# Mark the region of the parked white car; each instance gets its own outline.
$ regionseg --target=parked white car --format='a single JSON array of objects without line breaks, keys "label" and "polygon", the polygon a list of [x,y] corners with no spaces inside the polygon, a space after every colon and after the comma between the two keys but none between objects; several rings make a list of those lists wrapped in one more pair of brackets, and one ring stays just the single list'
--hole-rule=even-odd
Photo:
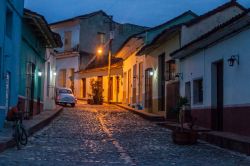
[{"label": "parked white car", "polygon": [[77,101],[77,100],[73,94],[72,90],[68,88],[57,88],[56,91],[56,104],[65,105],[69,104],[73,107],[74,107]]}]

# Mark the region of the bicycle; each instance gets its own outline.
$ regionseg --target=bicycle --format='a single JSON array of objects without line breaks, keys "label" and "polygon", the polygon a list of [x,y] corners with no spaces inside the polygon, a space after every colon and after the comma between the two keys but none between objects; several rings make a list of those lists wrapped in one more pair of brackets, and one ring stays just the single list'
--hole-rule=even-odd
[{"label": "bicycle", "polygon": [[19,150],[21,149],[21,145],[25,146],[27,144],[28,140],[27,132],[26,131],[22,123],[22,112],[17,112],[19,113],[15,113],[15,118],[13,128],[14,131],[13,136],[16,143],[17,149]]}]

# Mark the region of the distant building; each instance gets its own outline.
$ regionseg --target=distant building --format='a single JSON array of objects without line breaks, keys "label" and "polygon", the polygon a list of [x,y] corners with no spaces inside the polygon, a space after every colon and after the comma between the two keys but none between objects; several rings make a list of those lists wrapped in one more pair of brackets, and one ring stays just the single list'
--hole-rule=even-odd
[{"label": "distant building", "polygon": [[[110,31],[112,28],[113,32],[114,38],[112,46],[112,54],[116,53],[125,40],[130,36],[136,33],[139,33],[147,28],[131,24],[121,24],[114,21],[105,12],[101,11],[97,11],[92,13],[75,17],[70,19],[57,22],[50,25],[53,31],[58,33],[61,35],[64,42],[64,47],[61,49],[57,49],[57,74],[58,72],[57,86],[62,86],[70,88],[74,91],[75,95],[79,98],[83,98],[82,89],[85,89],[82,86],[82,78],[85,78],[85,76],[77,74],[76,76],[75,72],[86,70],[91,63],[99,63],[92,61],[97,61],[96,57],[97,49],[101,47],[103,50],[103,56],[98,59],[103,58],[103,63],[107,59],[108,49],[108,43],[110,36]],[[107,66],[107,62],[105,65]]]},{"label": "distant building", "polygon": [[[52,32],[43,16],[29,10],[25,9],[24,12],[22,26],[22,31],[21,52],[19,70],[19,88],[19,100],[22,104],[22,110],[25,112],[24,117],[29,118],[39,113],[43,110],[44,106],[44,88],[46,88],[46,92],[51,90],[47,89],[50,83],[49,78],[54,77],[49,71],[51,67],[48,62],[52,62],[52,54],[46,49],[53,48],[62,46],[61,39],[59,35],[53,32]],[[43,87],[45,81],[49,81],[46,83],[47,87]],[[46,67],[46,73],[44,72]]]},{"label": "distant building", "polygon": [[3,123],[5,119],[8,108],[12,107],[16,105],[18,100],[18,95],[19,73],[19,62],[21,35],[21,29],[24,1],[22,0],[15,1],[5,0],[1,0],[0,3],[0,130],[4,123]]},{"label": "distant building", "polygon": [[[116,57],[123,58],[123,81],[124,83],[123,88],[124,104],[132,106],[136,108],[144,109],[145,111],[158,114],[165,115],[165,108],[167,101],[165,93],[165,56],[167,57],[168,53],[180,47],[179,44],[179,35],[177,31],[177,27],[190,20],[198,16],[192,12],[188,11],[162,24],[152,28],[148,29],[141,33],[132,36],[123,46],[117,54]],[[168,36],[168,40],[163,40],[155,46],[154,43],[158,36],[159,36],[167,29],[172,29],[174,33]],[[172,82],[172,89],[177,86],[177,97],[178,95],[178,83]],[[175,96],[171,96],[172,99],[176,98]]]}]

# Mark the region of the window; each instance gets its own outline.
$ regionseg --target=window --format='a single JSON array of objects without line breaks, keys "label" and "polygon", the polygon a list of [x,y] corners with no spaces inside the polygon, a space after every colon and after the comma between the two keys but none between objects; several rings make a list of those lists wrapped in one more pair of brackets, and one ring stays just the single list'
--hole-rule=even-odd
[{"label": "window", "polygon": [[7,7],[6,16],[6,26],[5,24],[6,28],[5,26],[6,36],[8,36],[10,39],[12,36],[13,22],[13,12],[8,8]]},{"label": "window", "polygon": [[98,32],[98,36],[99,44],[101,45],[105,45],[105,33]]},{"label": "window", "polygon": [[72,94],[72,91],[68,89],[60,89],[59,92],[61,94]]},{"label": "window", "polygon": [[176,71],[176,67],[175,60],[171,60],[167,62],[166,63],[166,81],[173,80],[175,79]]},{"label": "window", "polygon": [[193,83],[193,94],[194,98],[193,101],[194,99],[194,104],[199,104],[203,103],[203,79],[196,79],[198,80],[194,80]]},{"label": "window", "polygon": [[66,50],[70,50],[71,48],[71,42],[72,38],[71,40],[72,34],[72,32],[70,31],[66,31],[64,34],[64,49]]}]

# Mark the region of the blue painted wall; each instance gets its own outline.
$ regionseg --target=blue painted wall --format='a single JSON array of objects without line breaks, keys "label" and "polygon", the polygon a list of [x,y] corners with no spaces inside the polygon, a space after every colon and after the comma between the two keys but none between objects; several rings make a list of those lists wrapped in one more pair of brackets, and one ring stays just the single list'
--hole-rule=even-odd
[{"label": "blue painted wall", "polygon": [[[19,71],[19,58],[20,54],[21,32],[21,27],[23,11],[24,4],[24,0],[1,0],[0,3],[0,130],[3,126],[3,123],[5,118],[6,108],[6,81],[5,77],[7,72],[11,73],[10,74],[10,78],[9,104],[8,102],[9,107],[15,106],[17,104],[18,98]],[[12,22],[11,20],[12,25],[11,38],[6,33],[6,14],[9,10],[12,14]]]},{"label": "blue painted wall", "polygon": [[[19,80],[20,78],[19,85],[19,96],[21,96],[25,97],[26,95],[26,84],[27,74],[26,76],[27,63],[32,63],[36,66],[35,70],[34,81],[34,100],[38,100],[38,96],[43,102],[43,89],[44,81],[45,61],[45,54],[46,48],[41,45],[39,38],[37,38],[35,33],[34,33],[32,28],[27,23],[23,22],[22,33],[21,51],[20,64],[20,75]],[[43,73],[41,77],[37,75],[39,71]]]}]

